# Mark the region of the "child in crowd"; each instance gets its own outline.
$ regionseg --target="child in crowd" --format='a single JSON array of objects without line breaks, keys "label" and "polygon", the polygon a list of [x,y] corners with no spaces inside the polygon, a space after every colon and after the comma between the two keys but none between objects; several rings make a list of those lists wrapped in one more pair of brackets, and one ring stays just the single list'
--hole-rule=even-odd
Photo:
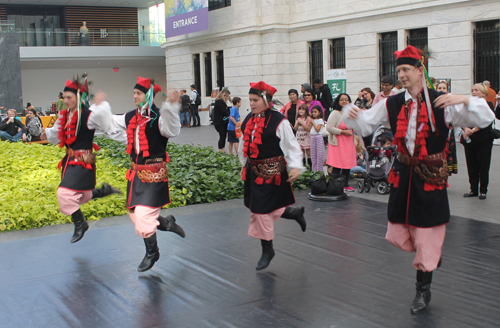
[{"label": "child in crowd", "polygon": [[231,108],[230,115],[227,129],[228,133],[229,155],[232,155],[233,144],[234,145],[235,155],[239,154],[238,153],[239,141],[235,134],[236,125],[241,123],[241,117],[240,119],[239,109],[241,105],[241,98],[237,97],[232,98],[233,107]]},{"label": "child in crowd", "polygon": [[323,165],[325,160],[324,147],[325,149],[323,138],[321,131],[325,129],[322,110],[320,106],[317,105],[313,107],[311,112],[313,120],[311,122],[312,126],[310,130],[311,155],[312,165],[312,171],[323,171]]},{"label": "child in crowd", "polygon": [[299,108],[298,113],[298,117],[295,124],[294,128],[297,132],[296,137],[302,151],[303,151],[304,155],[303,163],[306,164],[306,158],[309,165],[311,168],[312,164],[310,147],[311,149],[311,141],[310,132],[312,124],[310,119],[308,106],[306,104],[302,104]]},{"label": "child in crowd", "polygon": [[[390,149],[374,149],[372,153],[378,157],[378,158],[374,158],[372,159],[372,163],[369,168],[375,168],[375,167],[379,168],[383,165],[389,161],[389,157],[391,156],[392,152]],[[382,147],[391,147],[392,141],[392,137],[388,136],[382,136],[380,139]],[[377,165],[377,159],[380,161]]]},{"label": "child in crowd", "polygon": [[363,178],[366,171],[366,159],[368,158],[366,150],[360,140],[360,136],[356,133],[354,136],[354,141],[356,152],[356,163],[357,165],[350,170],[350,177],[353,178]]}]

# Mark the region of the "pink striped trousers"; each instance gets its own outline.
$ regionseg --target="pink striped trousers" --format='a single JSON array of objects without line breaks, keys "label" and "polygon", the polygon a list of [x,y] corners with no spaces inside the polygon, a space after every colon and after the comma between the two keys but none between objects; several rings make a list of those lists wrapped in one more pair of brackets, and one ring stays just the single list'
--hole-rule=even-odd
[{"label": "pink striped trousers", "polygon": [[311,146],[311,155],[312,167],[312,171],[323,171],[323,166],[325,158],[325,154],[324,153],[325,147],[322,135],[318,134],[314,134],[310,136]]}]

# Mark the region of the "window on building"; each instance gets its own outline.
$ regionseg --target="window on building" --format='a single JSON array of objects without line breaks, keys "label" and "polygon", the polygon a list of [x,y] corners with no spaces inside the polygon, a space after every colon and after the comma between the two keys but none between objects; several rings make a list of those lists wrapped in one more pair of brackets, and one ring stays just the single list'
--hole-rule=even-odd
[{"label": "window on building", "polygon": [[200,60],[200,56],[199,54],[195,54],[194,56],[193,54],[193,61],[194,83],[198,91],[199,90],[201,89],[201,71]]},{"label": "window on building", "polygon": [[493,20],[491,21],[477,22],[473,33],[474,41],[474,83],[480,83],[485,80],[490,81],[492,89],[499,90],[500,86],[500,74],[499,70],[500,54],[500,35],[499,30],[500,20]]},{"label": "window on building", "polygon": [[407,45],[411,45],[419,49],[424,50],[428,45],[428,32],[427,28],[422,28],[418,29],[408,30],[409,34],[407,38]]},{"label": "window on building", "polygon": [[[407,45],[411,45],[423,51],[427,49],[428,43],[428,32],[427,28],[422,28],[418,29],[408,30],[409,34],[407,38]],[[429,64],[427,61],[426,66],[426,68],[429,73]]]},{"label": "window on building", "polygon": [[209,52],[205,54],[205,59],[204,57],[205,63],[205,94],[208,98],[209,97],[211,96],[212,88],[212,76],[211,57],[211,53]]},{"label": "window on building", "polygon": [[389,32],[387,33],[382,33],[379,42],[379,80],[381,80],[383,76],[390,76],[396,81],[398,80],[396,68],[396,59],[393,53],[398,50],[397,36],[397,32]]},{"label": "window on building", "polygon": [[313,85],[312,81],[317,78],[323,80],[323,54],[322,41],[314,41],[310,43],[310,49],[309,47],[310,58],[309,62],[310,66],[310,82],[311,86]]},{"label": "window on building", "polygon": [[336,69],[345,68],[345,38],[337,38],[339,39],[335,39],[331,40],[330,49],[330,69]]},{"label": "window on building", "polygon": [[223,51],[220,51],[216,52],[216,64],[217,68],[216,77],[216,83],[217,87],[221,90],[225,86],[224,79],[224,68]]},{"label": "window on building", "polygon": [[210,11],[226,7],[231,6],[231,0],[208,0],[209,10]]}]

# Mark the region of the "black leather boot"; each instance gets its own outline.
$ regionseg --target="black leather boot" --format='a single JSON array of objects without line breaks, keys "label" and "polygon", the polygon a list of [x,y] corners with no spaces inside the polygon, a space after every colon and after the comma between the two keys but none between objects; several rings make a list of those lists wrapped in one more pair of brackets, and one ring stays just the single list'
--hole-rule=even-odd
[{"label": "black leather boot", "polygon": [[161,216],[159,216],[158,220],[160,223],[158,227],[158,230],[165,231],[169,231],[173,232],[177,234],[183,238],[185,238],[185,233],[182,227],[177,224],[176,225],[176,220],[174,216],[169,214],[166,218]]},{"label": "black leather boot", "polygon": [[92,190],[92,199],[100,198],[113,194],[122,194],[122,192],[106,183],[105,183],[99,188],[95,188],[97,189]]},{"label": "black leather boot", "polygon": [[282,215],[281,217],[285,219],[290,219],[294,220],[298,222],[302,230],[302,231],[306,231],[306,224],[307,226],[304,216],[304,207],[286,207],[285,211]]},{"label": "black leather boot", "polygon": [[426,310],[431,300],[431,293],[430,288],[432,280],[432,272],[424,272],[420,270],[417,270],[417,274],[416,276],[417,280],[416,285],[416,295],[411,307],[411,313],[415,314],[422,312]]},{"label": "black leather boot", "polygon": [[310,170],[312,170],[312,159],[310,158],[307,159],[307,163],[309,166]]},{"label": "black leather boot", "polygon": [[262,255],[257,265],[256,270],[260,270],[264,269],[269,266],[269,265],[275,254],[273,247],[272,240],[268,241],[264,240],[261,240],[262,250]]},{"label": "black leather boot", "polygon": [[146,253],[144,257],[137,270],[140,272],[143,272],[148,270],[152,268],[155,262],[159,260],[160,255],[158,246],[157,245],[157,240],[156,233],[149,237],[150,238],[145,238],[144,240],[146,248]]},{"label": "black leather boot", "polygon": [[75,227],[73,237],[72,235],[71,243],[73,243],[77,242],[83,238],[84,234],[88,229],[89,228],[88,224],[85,220],[83,214],[79,208],[77,211],[72,214],[71,213],[73,223]]}]

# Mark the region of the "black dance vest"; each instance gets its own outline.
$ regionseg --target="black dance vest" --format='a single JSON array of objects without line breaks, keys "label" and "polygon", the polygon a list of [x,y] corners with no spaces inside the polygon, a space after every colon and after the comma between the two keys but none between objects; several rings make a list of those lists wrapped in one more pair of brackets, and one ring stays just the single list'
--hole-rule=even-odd
[{"label": "black dance vest", "polygon": [[[414,166],[406,166],[395,159],[393,169],[400,176],[398,189],[392,186],[390,192],[388,208],[388,218],[391,223],[403,223],[411,226],[427,228],[448,223],[450,218],[449,204],[446,187],[442,190],[424,191],[424,182],[414,170]],[[445,148],[449,129],[445,122],[443,107],[436,108],[433,104],[435,99],[443,93],[428,89],[436,126],[434,132],[429,129],[429,135],[426,139],[426,147],[429,155],[443,152]],[[396,134],[398,116],[405,103],[405,93],[401,93],[387,98],[387,109],[392,132]],[[425,101],[425,97],[422,91],[423,101]],[[399,148],[397,152],[403,152]]]}]

